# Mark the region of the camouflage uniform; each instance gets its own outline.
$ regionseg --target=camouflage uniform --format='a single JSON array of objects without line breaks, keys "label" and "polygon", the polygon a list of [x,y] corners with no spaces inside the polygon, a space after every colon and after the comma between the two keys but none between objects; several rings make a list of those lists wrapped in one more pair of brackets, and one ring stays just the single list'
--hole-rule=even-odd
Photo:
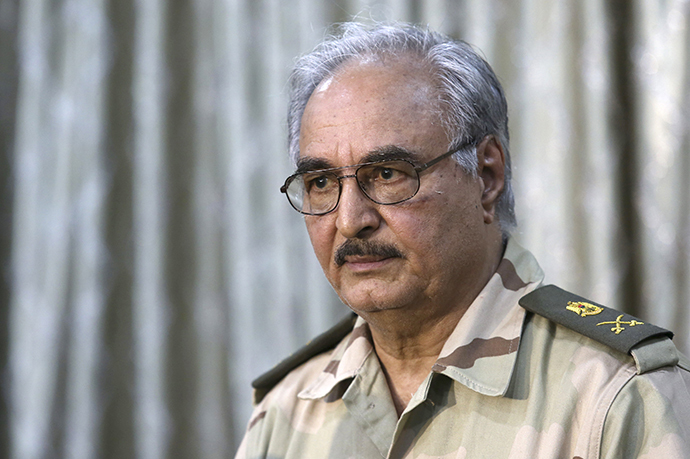
[{"label": "camouflage uniform", "polygon": [[[255,391],[256,406],[236,458],[486,458],[690,458],[690,374],[688,362],[662,333],[633,348],[634,357],[518,306],[520,298],[539,287],[544,275],[532,255],[511,240],[499,268],[465,314],[445,344],[439,358],[399,419],[373,347],[368,324],[358,317],[352,330],[332,349],[315,356],[288,373],[269,392],[268,387]],[[607,322],[595,328],[621,338],[647,324],[624,317],[609,321],[565,311],[575,320]],[[579,307],[598,307],[587,302],[572,302]]]}]

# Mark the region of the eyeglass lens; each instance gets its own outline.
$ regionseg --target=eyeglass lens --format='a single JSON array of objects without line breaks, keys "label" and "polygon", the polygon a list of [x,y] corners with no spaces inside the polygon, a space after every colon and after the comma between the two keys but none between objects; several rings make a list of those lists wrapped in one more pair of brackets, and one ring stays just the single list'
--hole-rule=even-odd
[{"label": "eyeglass lens", "polygon": [[[419,187],[419,178],[417,172],[411,163],[402,161],[392,161],[361,166],[357,169],[355,175],[361,191],[370,199],[379,204],[395,204],[409,199],[415,195]],[[340,180],[349,176],[339,176],[333,172],[316,171],[296,175],[287,187],[287,196],[295,209],[306,214],[324,214],[333,210],[338,204],[341,189]]]}]

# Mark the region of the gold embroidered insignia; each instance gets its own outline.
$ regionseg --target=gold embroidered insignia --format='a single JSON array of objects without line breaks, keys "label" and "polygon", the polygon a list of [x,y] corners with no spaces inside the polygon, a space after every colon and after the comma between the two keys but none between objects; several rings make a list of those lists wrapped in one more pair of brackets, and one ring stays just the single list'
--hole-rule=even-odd
[{"label": "gold embroidered insignia", "polygon": [[569,301],[566,309],[576,313],[582,317],[584,317],[592,315],[596,315],[602,312],[604,308],[589,303],[583,302],[575,302]]},{"label": "gold embroidered insignia", "polygon": [[597,326],[601,325],[612,324],[616,325],[610,329],[617,335],[621,333],[626,328],[621,326],[622,324],[627,325],[631,327],[638,325],[642,325],[645,323],[636,320],[626,321],[622,321],[623,313],[617,317],[616,321],[610,321],[598,323]]}]

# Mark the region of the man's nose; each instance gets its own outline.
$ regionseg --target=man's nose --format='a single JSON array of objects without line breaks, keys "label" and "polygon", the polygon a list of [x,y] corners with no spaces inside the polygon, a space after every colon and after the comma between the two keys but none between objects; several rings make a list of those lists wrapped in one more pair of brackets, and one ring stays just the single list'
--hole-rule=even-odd
[{"label": "man's nose", "polygon": [[378,211],[378,205],[369,199],[363,192],[358,185],[356,177],[352,176],[343,176],[341,179],[341,194],[339,203],[335,212],[337,212],[336,226],[339,232],[346,238],[363,238],[376,231],[380,225],[382,218]]}]

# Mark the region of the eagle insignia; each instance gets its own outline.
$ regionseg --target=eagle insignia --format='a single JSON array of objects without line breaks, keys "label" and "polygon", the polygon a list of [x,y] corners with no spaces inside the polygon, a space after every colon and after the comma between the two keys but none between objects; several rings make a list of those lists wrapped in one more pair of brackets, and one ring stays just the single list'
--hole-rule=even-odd
[{"label": "eagle insignia", "polygon": [[596,315],[602,312],[604,308],[585,302],[577,302],[569,301],[567,307],[565,308],[583,317],[594,315]]}]

